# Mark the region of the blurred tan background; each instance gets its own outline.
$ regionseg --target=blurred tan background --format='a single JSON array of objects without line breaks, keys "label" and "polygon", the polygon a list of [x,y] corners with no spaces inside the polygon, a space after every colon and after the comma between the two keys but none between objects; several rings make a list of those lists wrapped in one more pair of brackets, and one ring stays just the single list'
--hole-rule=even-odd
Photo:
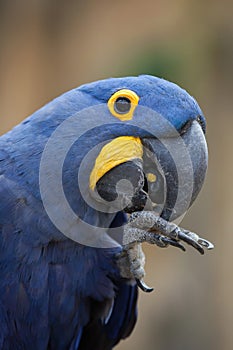
[{"label": "blurred tan background", "polygon": [[134,332],[128,340],[122,342],[116,349],[194,350],[198,349],[233,350],[233,275],[232,271],[233,257],[233,184],[233,136],[233,3],[229,1],[199,0],[143,0],[121,0],[113,2],[105,0],[69,0],[0,0],[0,133],[4,133],[42,105],[63,92],[83,83],[111,76],[135,75],[147,73],[160,76],[176,82],[184,87],[197,98],[207,118],[208,124],[207,135],[210,153],[210,159],[208,177],[203,191],[183,222],[183,226],[193,230],[215,243],[215,250],[202,257],[190,247],[186,253],[170,248],[163,250],[153,247],[145,247],[147,258],[147,283],[155,287],[154,293],[147,295],[140,292],[139,309],[139,320]]}]

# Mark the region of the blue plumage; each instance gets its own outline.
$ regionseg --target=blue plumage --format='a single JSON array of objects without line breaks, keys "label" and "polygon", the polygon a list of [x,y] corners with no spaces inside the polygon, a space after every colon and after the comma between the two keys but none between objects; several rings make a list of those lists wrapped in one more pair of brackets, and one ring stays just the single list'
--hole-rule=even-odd
[{"label": "blue plumage", "polygon": [[[0,337],[0,349],[13,349],[110,349],[121,339],[129,335],[136,321],[136,311],[137,289],[135,283],[121,278],[116,262],[116,256],[121,250],[120,246],[110,249],[101,249],[84,246],[68,238],[55,227],[47,215],[42,203],[39,185],[39,170],[42,153],[49,138],[59,125],[72,115],[90,106],[106,104],[111,95],[121,88],[133,89],[140,97],[139,105],[151,108],[165,117],[178,130],[189,120],[196,118],[201,112],[195,100],[177,86],[164,80],[149,76],[140,76],[118,79],[111,79],[81,86],[64,94],[37,111],[14,129],[0,138],[0,322],[1,326]],[[104,122],[109,122],[108,126],[92,130],[71,147],[64,162],[63,177],[64,190],[72,208],[80,217],[88,222],[97,222],[104,227],[110,227],[116,215],[99,213],[84,202],[77,184],[77,179],[80,163],[87,152],[101,141],[105,141],[123,135],[130,135],[134,132],[141,133],[127,123],[116,120],[106,108]],[[115,219],[115,226],[122,225],[125,219],[124,214],[118,214]],[[56,152],[64,146],[62,138]],[[48,189],[51,180],[48,176]]]}]

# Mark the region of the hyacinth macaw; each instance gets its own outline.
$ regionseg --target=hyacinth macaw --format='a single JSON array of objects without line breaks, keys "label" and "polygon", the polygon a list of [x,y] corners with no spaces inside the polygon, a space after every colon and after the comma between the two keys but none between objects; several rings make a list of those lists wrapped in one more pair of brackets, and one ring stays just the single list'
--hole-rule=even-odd
[{"label": "hyacinth macaw", "polygon": [[192,245],[202,253],[204,248],[212,248],[209,242],[188,231],[180,229],[172,221],[185,213],[195,199],[203,184],[207,166],[207,150],[205,138],[205,119],[196,101],[184,90],[173,83],[151,76],[113,78],[84,85],[65,93],[34,113],[11,131],[0,137],[0,349],[102,349],[112,349],[120,340],[129,336],[136,322],[138,286],[146,292],[152,290],[143,282],[144,272],[144,258],[140,243],[147,242],[162,247],[170,245],[183,249],[182,241]]}]

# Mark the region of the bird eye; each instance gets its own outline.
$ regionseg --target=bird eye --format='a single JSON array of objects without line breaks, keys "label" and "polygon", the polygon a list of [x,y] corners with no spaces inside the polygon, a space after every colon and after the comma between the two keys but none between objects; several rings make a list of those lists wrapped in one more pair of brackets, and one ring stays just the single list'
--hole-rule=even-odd
[{"label": "bird eye", "polygon": [[118,113],[120,114],[124,114],[129,112],[131,107],[131,102],[128,98],[124,97],[119,97],[115,102],[114,106],[114,110]]},{"label": "bird eye", "polygon": [[116,92],[112,95],[108,101],[108,107],[112,115],[123,121],[130,120],[133,118],[133,114],[135,109],[137,106],[139,101],[139,97],[138,96],[134,91],[126,89],[123,89]]}]

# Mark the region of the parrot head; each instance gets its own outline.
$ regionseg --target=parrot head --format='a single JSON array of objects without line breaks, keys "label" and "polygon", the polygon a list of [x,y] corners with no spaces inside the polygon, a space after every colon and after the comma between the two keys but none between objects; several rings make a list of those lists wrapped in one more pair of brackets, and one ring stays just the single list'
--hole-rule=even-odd
[{"label": "parrot head", "polygon": [[142,210],[150,210],[157,211],[161,217],[167,220],[173,220],[183,215],[191,205],[197,196],[203,184],[207,168],[208,157],[205,136],[206,123],[202,112],[194,98],[175,84],[162,79],[150,76],[133,77],[109,79],[81,86],[80,91],[90,95],[103,106],[104,110],[96,112],[102,121],[101,127],[95,129],[95,133],[92,138],[103,141],[93,157],[92,161],[87,162],[92,166],[85,173],[88,177],[88,186],[93,198],[100,203],[104,202],[107,208],[112,207],[129,213]]}]

